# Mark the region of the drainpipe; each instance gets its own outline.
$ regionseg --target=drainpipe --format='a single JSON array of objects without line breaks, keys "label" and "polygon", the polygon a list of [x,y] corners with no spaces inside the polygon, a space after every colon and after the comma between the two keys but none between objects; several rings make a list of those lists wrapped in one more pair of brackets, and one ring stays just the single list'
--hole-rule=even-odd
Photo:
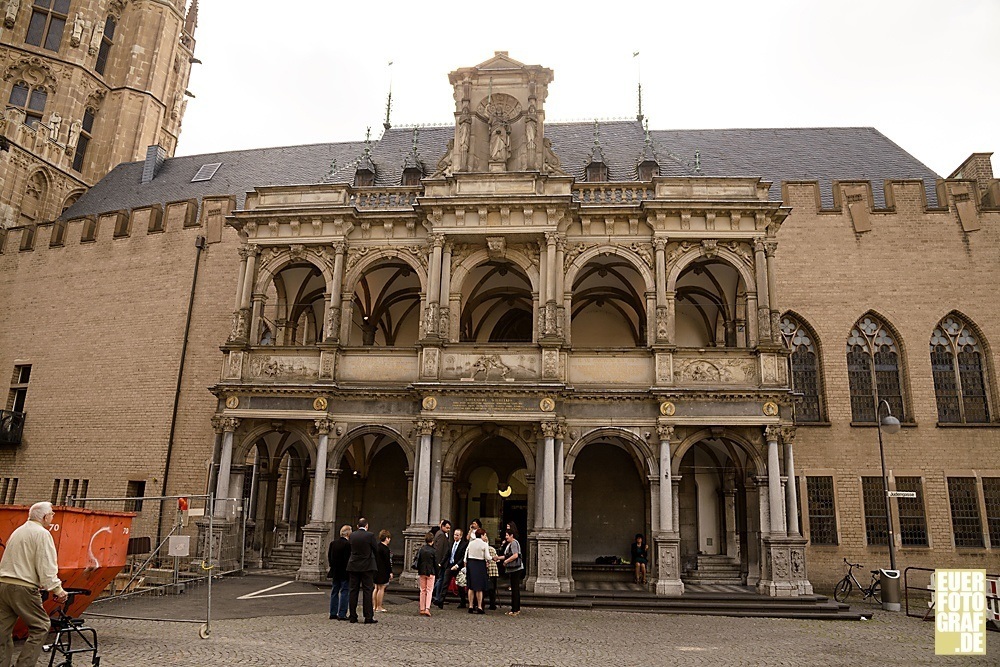
[{"label": "drainpipe", "polygon": [[[206,248],[206,237],[199,235],[196,239],[196,257],[188,303],[184,333],[175,389],[170,427],[160,496],[166,497],[172,451],[174,446],[175,434],[184,367],[188,345],[194,300],[200,263],[201,254]],[[162,506],[158,523],[156,545],[160,544],[162,539],[163,517]]]}]

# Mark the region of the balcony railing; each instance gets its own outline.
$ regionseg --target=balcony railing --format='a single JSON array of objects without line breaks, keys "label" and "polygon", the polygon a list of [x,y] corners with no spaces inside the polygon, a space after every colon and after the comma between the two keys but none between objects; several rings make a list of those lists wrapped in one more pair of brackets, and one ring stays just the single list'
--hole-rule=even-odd
[{"label": "balcony railing", "polygon": [[0,445],[21,445],[23,428],[25,419],[25,413],[5,410],[0,410]]}]

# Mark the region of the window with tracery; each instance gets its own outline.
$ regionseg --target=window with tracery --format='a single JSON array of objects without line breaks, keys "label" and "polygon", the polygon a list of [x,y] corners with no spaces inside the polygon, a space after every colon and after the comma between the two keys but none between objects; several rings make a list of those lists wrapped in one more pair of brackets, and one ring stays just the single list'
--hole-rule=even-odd
[{"label": "window with tracery", "polygon": [[104,74],[107,63],[113,43],[116,26],[115,19],[111,16],[107,16],[95,65],[95,70],[100,74]]},{"label": "window with tracery", "polygon": [[21,82],[14,85],[9,98],[9,105],[21,109],[25,114],[24,124],[34,127],[41,122],[47,99],[47,91],[42,88],[31,88],[25,83]]},{"label": "window with tracery", "polygon": [[790,356],[790,366],[793,391],[802,395],[796,406],[795,417],[798,422],[822,422],[822,405],[820,387],[819,356],[811,332],[793,317],[787,315],[782,318],[779,327],[786,345],[793,352]]},{"label": "window with tracery", "polygon": [[34,0],[32,13],[25,41],[29,45],[39,46],[52,51],[58,51],[63,35],[69,12],[70,0]]},{"label": "window with tracery", "polygon": [[77,141],[72,168],[78,172],[82,172],[89,143],[92,137],[93,127],[96,112],[88,107],[85,111],[80,132]]},{"label": "window with tracery", "polygon": [[983,352],[976,336],[964,321],[952,314],[942,320],[934,330],[930,342],[930,351],[939,423],[984,423],[990,420],[987,396]]},{"label": "window with tracery", "polygon": [[847,343],[847,358],[853,422],[877,423],[878,404],[882,400],[887,401],[893,416],[904,422],[906,418],[902,393],[901,362],[898,345],[889,329],[875,316],[867,315],[852,328]]}]

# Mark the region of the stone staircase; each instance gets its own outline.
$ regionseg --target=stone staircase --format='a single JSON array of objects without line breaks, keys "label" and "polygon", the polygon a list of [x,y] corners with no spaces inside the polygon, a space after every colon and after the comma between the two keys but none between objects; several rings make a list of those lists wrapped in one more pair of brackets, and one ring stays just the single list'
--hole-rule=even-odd
[{"label": "stone staircase", "polygon": [[272,550],[269,562],[268,569],[277,570],[297,570],[301,567],[302,549],[302,543],[283,543],[278,545]]},{"label": "stone staircase", "polygon": [[744,583],[741,576],[739,562],[725,555],[712,555],[698,554],[696,569],[687,570],[683,578],[685,582],[697,585],[740,585]]}]

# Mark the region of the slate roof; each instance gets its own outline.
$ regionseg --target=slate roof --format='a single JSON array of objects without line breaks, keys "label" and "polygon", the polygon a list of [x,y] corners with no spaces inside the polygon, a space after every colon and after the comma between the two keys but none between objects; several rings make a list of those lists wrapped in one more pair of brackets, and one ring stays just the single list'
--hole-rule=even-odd
[{"label": "slate roof", "polygon": [[[832,206],[832,182],[836,180],[871,180],[876,206],[884,206],[883,181],[887,179],[923,179],[929,204],[936,205],[936,173],[872,127],[851,128],[815,128],[671,130],[651,130],[652,147],[663,176],[760,177],[773,183],[769,197],[780,200],[782,180],[819,180],[823,206]],[[219,194],[237,194],[237,207],[243,207],[246,192],[257,186],[352,182],[356,164],[364,153],[365,142],[346,142],[225,152],[167,159],[151,183],[141,185],[142,162],[120,164],[62,215],[65,219],[152,204]],[[629,181],[637,178],[636,166],[643,151],[646,134],[638,121],[614,121],[600,124],[599,142],[612,181]],[[566,172],[583,181],[584,170],[594,145],[594,123],[546,123],[544,131]],[[413,128],[392,128],[371,145],[371,157],[376,167],[376,186],[394,186],[400,183],[403,167],[412,151]],[[450,126],[419,127],[417,152],[426,176],[433,173],[455,130]],[[189,182],[202,164],[221,161],[222,165],[211,181]],[[336,171],[329,169],[336,159]]]}]

